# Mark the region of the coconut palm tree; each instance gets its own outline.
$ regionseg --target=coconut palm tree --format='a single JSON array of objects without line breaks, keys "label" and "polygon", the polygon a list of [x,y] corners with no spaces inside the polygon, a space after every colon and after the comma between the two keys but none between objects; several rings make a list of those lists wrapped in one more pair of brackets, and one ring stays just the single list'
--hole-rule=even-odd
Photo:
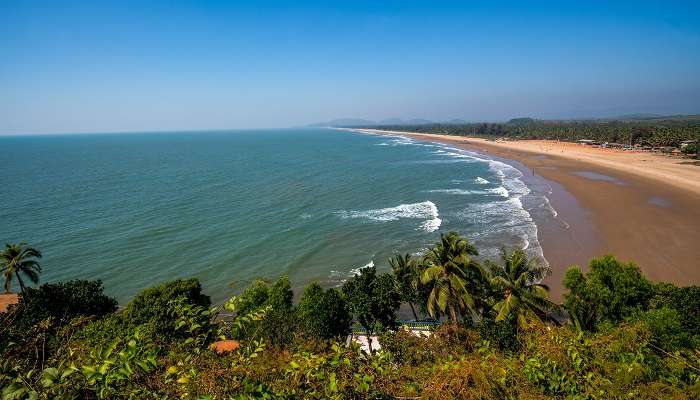
[{"label": "coconut palm tree", "polygon": [[492,309],[497,313],[496,321],[503,321],[511,315],[515,317],[519,328],[525,327],[528,318],[536,318],[540,320],[549,320],[557,322],[552,313],[557,309],[556,305],[550,301],[548,295],[549,287],[541,282],[543,278],[551,273],[549,269],[538,264],[536,260],[528,258],[524,251],[519,249],[511,252],[501,249],[502,266],[491,262],[487,263],[491,273],[490,280],[496,301]]},{"label": "coconut palm tree", "polygon": [[13,277],[17,278],[22,293],[24,293],[26,287],[21,275],[26,276],[30,281],[36,284],[39,280],[39,275],[41,268],[37,259],[42,257],[41,252],[23,243],[18,244],[6,244],[5,249],[0,254],[0,268],[5,280],[4,286],[6,293],[10,292]]},{"label": "coconut palm tree", "polygon": [[392,269],[401,297],[401,301],[408,303],[414,317],[414,321],[418,319],[413,302],[418,299],[418,295],[417,286],[420,280],[418,266],[415,259],[412,258],[408,253],[403,256],[399,254],[389,259],[389,263]]},{"label": "coconut palm tree", "polygon": [[478,255],[476,248],[455,232],[441,235],[440,242],[427,253],[423,260],[425,268],[421,277],[421,282],[429,288],[427,307],[429,314],[434,317],[439,316],[439,312],[447,315],[452,323],[457,322],[458,312],[465,316],[467,312],[474,313],[476,303],[477,305],[476,293],[479,277],[484,275],[481,267],[469,257],[473,255]]}]

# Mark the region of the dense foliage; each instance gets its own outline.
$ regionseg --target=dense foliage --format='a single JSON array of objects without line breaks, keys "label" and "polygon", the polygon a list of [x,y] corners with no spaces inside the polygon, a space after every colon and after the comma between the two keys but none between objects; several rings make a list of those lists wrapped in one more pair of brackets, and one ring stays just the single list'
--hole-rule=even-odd
[{"label": "dense foliage", "polygon": [[[298,322],[296,311],[293,307],[293,295],[290,280],[284,275],[272,285],[262,280],[257,280],[242,293],[236,315],[242,316],[263,308],[269,308],[266,318],[255,323],[255,331],[259,332],[259,336],[269,342],[284,344],[289,343],[293,338],[292,334],[295,330]],[[245,335],[241,331],[240,339],[246,339]]]},{"label": "dense foliage", "polygon": [[317,283],[312,283],[304,290],[298,306],[299,319],[302,324],[302,331],[307,334],[319,340],[328,339],[343,339],[346,335],[350,333],[350,327],[352,319],[346,300],[339,291],[333,288],[325,290]]},{"label": "dense foliage", "polygon": [[[700,140],[700,118],[694,117],[686,118],[669,118],[642,120],[593,120],[571,121],[555,121],[537,120],[526,118],[515,119],[505,123],[437,124],[382,126],[374,126],[370,128],[389,130],[464,136],[493,137],[499,137],[525,139],[546,139],[572,141],[583,139],[590,139],[604,142],[628,144],[638,144],[654,146],[678,146],[683,140]],[[695,150],[691,147],[688,151]]]},{"label": "dense foliage", "polygon": [[382,330],[396,328],[396,313],[400,305],[400,296],[394,276],[387,274],[377,274],[374,266],[362,268],[359,275],[343,285],[343,292],[347,300],[350,309],[358,321],[370,335]]},{"label": "dense foliage", "polygon": [[[420,258],[394,257],[394,276],[367,267],[338,290],[309,284],[295,306],[289,280],[285,276],[272,283],[259,280],[218,308],[212,309],[197,280],[176,280],[141,292],[120,312],[115,310],[116,302],[103,294],[101,282],[74,281],[28,289],[18,304],[0,316],[0,394],[3,399],[59,398],[142,399],[183,398],[203,399],[302,398],[430,398],[528,399],[543,398],[599,399],[700,398],[700,359],[698,323],[698,288],[648,282],[636,266],[608,256],[592,260],[586,273],[576,266],[568,271],[564,283],[568,290],[563,308],[547,300],[547,289],[540,281],[548,272],[520,251],[503,251],[502,260],[479,263],[472,257],[477,251],[464,238],[450,232]],[[419,335],[405,329],[395,317],[401,301],[414,301],[419,310],[428,310],[428,301],[434,301],[433,314],[445,322]],[[381,350],[365,352],[355,344],[345,345],[344,336],[349,332],[352,315],[368,332],[377,332]]]},{"label": "dense foliage", "polygon": [[123,313],[124,320],[135,326],[148,323],[153,325],[157,333],[168,335],[174,331],[174,322],[172,318],[173,308],[173,300],[180,298],[184,298],[186,302],[197,306],[208,307],[211,303],[210,298],[202,293],[201,285],[197,279],[189,279],[187,280],[177,280],[147,289],[140,293],[128,304]]},{"label": "dense foliage", "polygon": [[0,315],[0,353],[14,356],[22,365],[41,365],[60,345],[55,339],[56,335],[63,327],[86,318],[98,318],[116,311],[118,302],[103,294],[103,284],[99,281],[74,280],[73,281],[45,284],[36,289],[27,287],[19,296],[19,303],[9,307],[8,312]]},{"label": "dense foliage", "polygon": [[645,278],[634,263],[623,263],[610,256],[590,260],[589,271],[585,276],[580,269],[575,267],[568,270],[564,279],[564,285],[570,292],[564,296],[565,300],[564,304],[568,310],[573,320],[583,328],[589,330],[596,329],[602,322],[617,323],[639,311],[647,308],[654,291],[652,283]]}]

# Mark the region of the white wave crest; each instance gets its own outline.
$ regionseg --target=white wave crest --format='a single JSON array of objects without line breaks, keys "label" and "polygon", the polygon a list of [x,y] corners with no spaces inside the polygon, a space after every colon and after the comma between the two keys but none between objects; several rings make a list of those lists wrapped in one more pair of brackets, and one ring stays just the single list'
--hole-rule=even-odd
[{"label": "white wave crest", "polygon": [[495,194],[496,194],[506,198],[510,197],[509,196],[509,192],[505,187],[501,186],[496,188],[486,190],[490,193]]},{"label": "white wave crest", "polygon": [[362,211],[339,211],[337,214],[344,218],[359,218],[382,222],[391,221],[395,221],[401,219],[426,219],[419,227],[428,232],[433,232],[439,228],[442,222],[440,218],[437,206],[432,201],[426,201],[420,203],[404,204],[394,207]]},{"label": "white wave crest", "polygon": [[367,268],[374,267],[375,265],[372,259],[370,262],[360,267],[351,269],[348,275],[351,277],[353,276],[357,276],[361,274],[361,270]]},{"label": "white wave crest", "polygon": [[[457,218],[464,218],[479,228],[483,237],[491,237],[495,241],[502,240],[502,236],[506,231],[519,239],[521,247],[536,255],[546,263],[537,236],[537,227],[528,210],[524,208],[521,198],[531,193],[531,189],[527,187],[522,179],[523,175],[517,168],[479,153],[463,149],[459,149],[449,146],[440,147],[446,151],[446,156],[453,161],[486,162],[500,184],[498,187],[482,190],[473,190],[459,193],[470,194],[489,194],[496,195],[503,200],[485,203],[476,203],[472,205],[462,214],[458,213]],[[473,182],[480,185],[495,183],[478,176]],[[451,193],[458,194],[455,190],[443,193]]]},{"label": "white wave crest", "polygon": [[350,269],[349,271],[345,271],[331,270],[329,274],[328,280],[324,282],[335,284],[334,287],[340,287],[350,279],[354,277],[360,275],[362,269],[375,266],[373,260],[370,260],[370,262],[360,267]]},{"label": "white wave crest", "polygon": [[424,192],[431,193],[441,193],[446,194],[463,195],[467,195],[480,193],[484,193],[486,192],[479,191],[475,191],[463,189],[435,189],[431,190],[427,190]]},{"label": "white wave crest", "polygon": [[430,193],[436,193],[458,195],[467,195],[480,194],[485,195],[492,194],[507,198],[509,197],[509,191],[505,187],[501,186],[500,187],[484,190],[472,190],[452,188],[453,189],[439,189],[427,190],[423,192]]}]

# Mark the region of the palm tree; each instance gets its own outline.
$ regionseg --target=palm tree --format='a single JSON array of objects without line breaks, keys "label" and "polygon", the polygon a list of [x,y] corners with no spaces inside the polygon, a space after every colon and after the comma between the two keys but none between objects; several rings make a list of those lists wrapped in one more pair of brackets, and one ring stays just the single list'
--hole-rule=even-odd
[{"label": "palm tree", "polygon": [[396,280],[399,292],[401,296],[401,300],[408,303],[414,317],[414,321],[418,319],[413,302],[418,299],[417,287],[419,280],[419,275],[418,266],[414,259],[408,253],[403,256],[399,254],[394,257],[389,259],[389,263],[391,267]]},{"label": "palm tree", "polygon": [[492,307],[497,314],[496,321],[502,321],[512,315],[516,317],[517,324],[520,329],[525,326],[528,318],[534,317],[540,320],[550,320],[557,322],[552,313],[558,307],[548,299],[549,287],[541,282],[543,278],[551,273],[549,268],[541,266],[533,259],[528,259],[524,251],[519,249],[509,253],[505,249],[501,249],[502,266],[491,262],[488,263],[491,273],[490,281],[495,292],[496,303]]},{"label": "palm tree", "polygon": [[28,246],[24,243],[18,244],[6,244],[5,249],[0,254],[0,271],[2,271],[5,281],[4,286],[6,293],[10,292],[13,276],[17,278],[22,293],[24,293],[26,287],[22,278],[22,275],[26,276],[33,283],[38,283],[41,269],[37,259],[42,257],[41,253],[37,250]]},{"label": "palm tree", "polygon": [[456,323],[458,311],[463,315],[467,312],[474,312],[476,303],[477,280],[479,276],[483,276],[483,272],[478,264],[469,258],[473,255],[478,255],[476,248],[455,232],[451,232],[446,235],[442,234],[439,243],[426,254],[423,261],[425,269],[421,277],[421,282],[430,289],[427,305],[428,313],[435,318],[439,312],[447,314],[451,322]]}]

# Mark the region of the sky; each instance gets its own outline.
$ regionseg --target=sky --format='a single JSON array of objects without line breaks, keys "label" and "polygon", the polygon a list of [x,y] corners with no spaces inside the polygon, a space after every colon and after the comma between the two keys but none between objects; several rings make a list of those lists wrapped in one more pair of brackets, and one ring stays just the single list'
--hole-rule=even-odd
[{"label": "sky", "polygon": [[514,117],[559,118],[603,117],[633,113],[685,114],[700,113],[700,1],[468,1],[237,1],[14,1],[0,1],[0,134],[62,133],[286,127],[348,117],[378,120],[387,118],[464,119],[470,121],[503,121]]}]

